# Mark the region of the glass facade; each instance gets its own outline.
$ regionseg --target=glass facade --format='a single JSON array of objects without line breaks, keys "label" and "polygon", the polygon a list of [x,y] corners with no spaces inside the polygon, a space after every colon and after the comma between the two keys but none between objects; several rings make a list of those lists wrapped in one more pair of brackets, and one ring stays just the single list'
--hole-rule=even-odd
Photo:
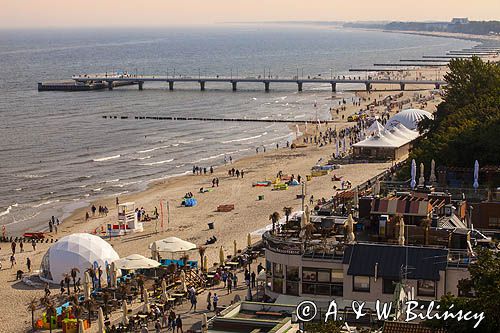
[{"label": "glass facade", "polygon": [[302,272],[302,293],[305,294],[332,296],[343,296],[343,271],[341,270],[303,267]]},{"label": "glass facade", "polygon": [[370,292],[370,277],[364,276],[353,276],[353,291],[360,292]]}]

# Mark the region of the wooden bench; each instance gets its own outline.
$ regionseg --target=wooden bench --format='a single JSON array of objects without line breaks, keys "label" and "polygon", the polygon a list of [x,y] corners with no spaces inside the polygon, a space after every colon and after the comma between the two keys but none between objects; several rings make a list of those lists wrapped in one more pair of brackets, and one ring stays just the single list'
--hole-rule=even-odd
[{"label": "wooden bench", "polygon": [[233,210],[234,210],[234,204],[223,204],[218,206],[217,209],[218,212],[229,212]]}]

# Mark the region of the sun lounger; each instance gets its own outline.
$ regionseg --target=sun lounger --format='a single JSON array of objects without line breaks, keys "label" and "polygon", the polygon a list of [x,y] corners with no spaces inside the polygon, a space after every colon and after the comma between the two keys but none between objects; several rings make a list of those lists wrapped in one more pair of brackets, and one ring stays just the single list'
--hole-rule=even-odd
[{"label": "sun lounger", "polygon": [[233,210],[234,210],[234,204],[223,204],[218,206],[217,209],[218,212],[229,212]]}]

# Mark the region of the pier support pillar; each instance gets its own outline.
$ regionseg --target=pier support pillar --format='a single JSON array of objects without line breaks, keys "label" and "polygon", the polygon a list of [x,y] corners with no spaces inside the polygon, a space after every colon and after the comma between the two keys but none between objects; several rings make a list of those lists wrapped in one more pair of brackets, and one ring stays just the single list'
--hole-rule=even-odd
[{"label": "pier support pillar", "polygon": [[371,83],[367,83],[365,84],[366,88],[366,91],[370,91],[372,87],[371,88]]},{"label": "pier support pillar", "polygon": [[334,82],[331,83],[332,91],[332,92],[336,92],[336,83]]},{"label": "pier support pillar", "polygon": [[201,91],[205,91],[205,81],[199,81],[200,85],[200,89]]},{"label": "pier support pillar", "polygon": [[402,83],[400,85],[400,90],[403,91],[405,90],[405,85],[406,84]]},{"label": "pier support pillar", "polygon": [[441,85],[438,83],[435,84],[435,89],[440,89]]},{"label": "pier support pillar", "polygon": [[263,83],[265,84],[265,92],[269,92],[270,88],[269,89],[270,83],[268,81]]},{"label": "pier support pillar", "polygon": [[172,91],[174,90],[174,81],[168,81],[169,86],[169,90]]},{"label": "pier support pillar", "polygon": [[109,90],[113,90],[113,81],[107,81],[108,87]]},{"label": "pier support pillar", "polygon": [[301,92],[303,91],[303,83],[301,82],[297,82],[298,86],[298,91]]},{"label": "pier support pillar", "polygon": [[139,81],[138,84],[138,88],[139,90],[143,90],[143,84],[144,82],[143,81]]},{"label": "pier support pillar", "polygon": [[231,82],[232,86],[232,91],[236,91],[237,89],[237,82],[235,81],[233,81]]}]

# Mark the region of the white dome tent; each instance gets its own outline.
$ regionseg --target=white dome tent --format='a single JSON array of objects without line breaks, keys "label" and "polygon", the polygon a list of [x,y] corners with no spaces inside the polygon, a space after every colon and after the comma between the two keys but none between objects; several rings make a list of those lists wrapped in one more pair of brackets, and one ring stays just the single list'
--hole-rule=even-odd
[{"label": "white dome tent", "polygon": [[385,128],[390,128],[398,124],[402,124],[407,128],[411,130],[416,130],[419,122],[426,118],[433,119],[433,115],[429,112],[424,110],[418,109],[406,109],[396,114],[389,119],[386,124]]},{"label": "white dome tent", "polygon": [[102,279],[106,280],[106,264],[110,264],[114,261],[119,259],[118,255],[109,243],[97,236],[85,233],[75,233],[62,238],[48,249],[42,260],[40,278],[44,281],[57,284],[64,278],[64,275],[70,272],[72,268],[76,268],[80,271],[76,276],[83,279],[84,271],[92,267],[101,267],[102,271]]}]

